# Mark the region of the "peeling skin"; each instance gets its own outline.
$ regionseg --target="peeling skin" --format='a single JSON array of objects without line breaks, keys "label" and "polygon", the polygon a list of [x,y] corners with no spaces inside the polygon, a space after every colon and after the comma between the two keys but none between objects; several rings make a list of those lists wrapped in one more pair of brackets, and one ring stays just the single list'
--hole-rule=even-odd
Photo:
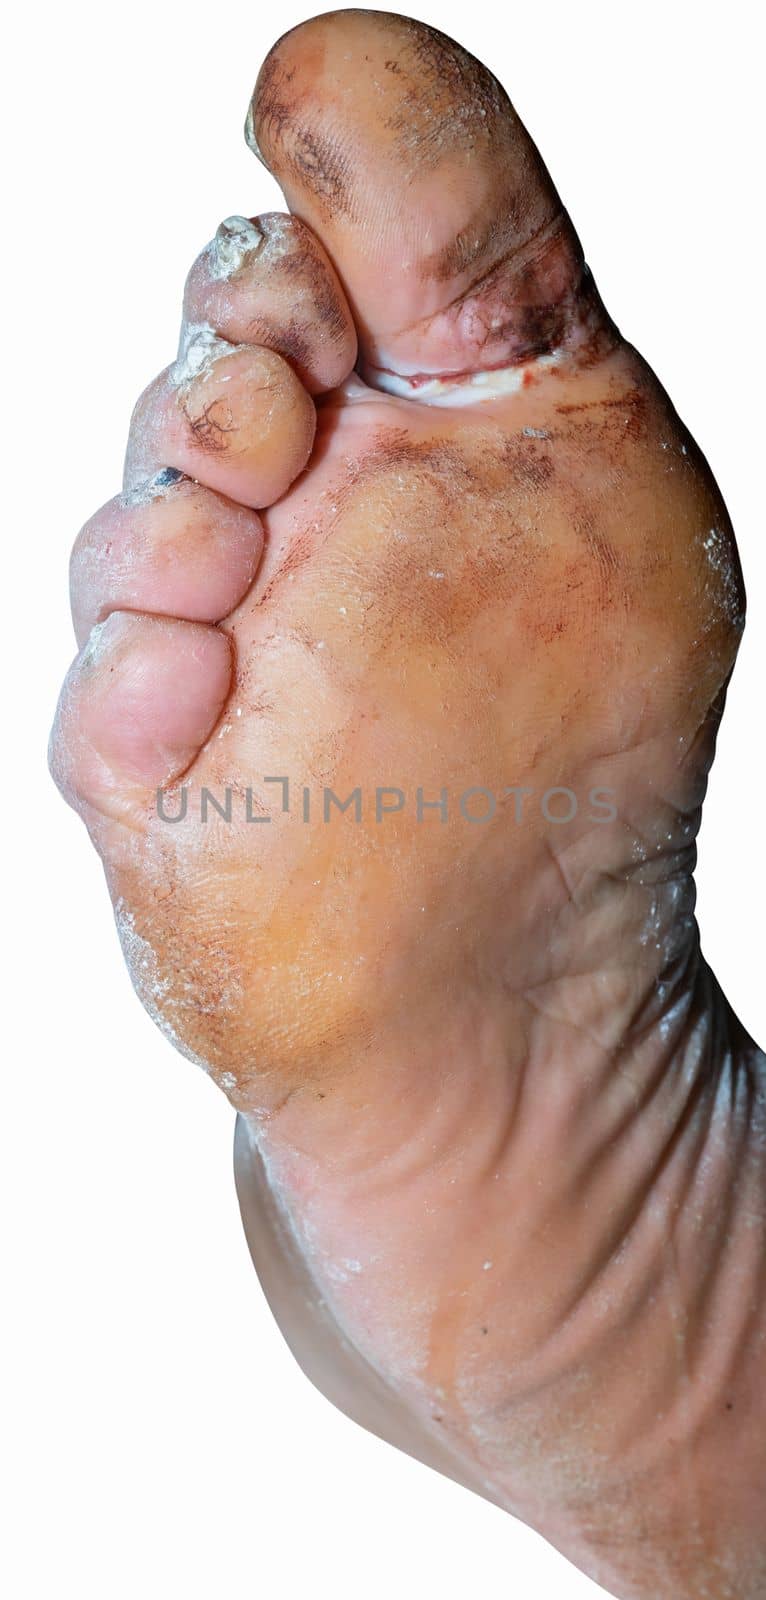
[{"label": "peeling skin", "polygon": [[219,337],[208,323],[184,325],[181,336],[178,358],[168,372],[169,383],[176,389],[185,390],[196,378],[207,373],[217,361],[236,352],[238,347]]},{"label": "peeling skin", "polygon": [[107,640],[103,636],[111,620],[107,618],[93,626],[80,654],[80,666],[84,671],[96,667],[111,643],[114,632],[114,622],[108,631]]},{"label": "peeling skin", "polygon": [[362,367],[361,376],[370,387],[391,395],[432,406],[463,406],[517,393],[545,371],[557,367],[563,359],[562,352],[553,352],[532,362],[486,370],[441,375],[424,373],[406,374],[371,366]]},{"label": "peeling skin", "polygon": [[170,983],[162,976],[156,954],[148,940],[138,933],[133,915],[120,898],[115,905],[115,921],[123,953],[136,992],[148,1014],[165,1038],[189,1060],[201,1068],[206,1074],[210,1073],[210,1064],[182,1040],[168,1016],[166,1007]]}]

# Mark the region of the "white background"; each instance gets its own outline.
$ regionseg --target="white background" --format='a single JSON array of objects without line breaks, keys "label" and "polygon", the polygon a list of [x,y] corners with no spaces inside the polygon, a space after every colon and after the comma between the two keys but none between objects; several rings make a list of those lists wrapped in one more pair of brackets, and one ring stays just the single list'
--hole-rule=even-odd
[{"label": "white background", "polygon": [[[232,1112],[205,1078],[173,1053],[141,1011],[124,973],[98,864],[77,821],[57,799],[44,774],[44,745],[59,678],[73,650],[66,596],[67,549],[81,522],[118,488],[126,427],[135,394],[173,356],[184,272],[221,217],[279,204],[273,184],[245,149],[240,130],[257,65],[276,34],[311,12],[303,6],[185,0],[15,7],[5,26],[2,367],[6,689],[3,813],[6,961],[4,1110],[0,1159],[4,1240],[3,1405],[5,1591],[14,1600],[76,1594],[79,1600],[226,1600],[259,1594],[271,1600],[494,1596],[582,1599],[602,1593],[511,1519],[359,1431],[313,1391],[293,1363],[262,1300],[241,1233],[231,1176]],[[747,1026],[764,1034],[761,808],[765,773],[761,739],[766,658],[766,562],[763,541],[763,386],[762,85],[755,10],[746,5],[570,3],[434,3],[412,9],[450,31],[496,68],[549,162],[611,312],[655,367],[715,468],[738,531],[750,594],[750,625],[735,679],[704,825],[699,883],[703,944]]]}]

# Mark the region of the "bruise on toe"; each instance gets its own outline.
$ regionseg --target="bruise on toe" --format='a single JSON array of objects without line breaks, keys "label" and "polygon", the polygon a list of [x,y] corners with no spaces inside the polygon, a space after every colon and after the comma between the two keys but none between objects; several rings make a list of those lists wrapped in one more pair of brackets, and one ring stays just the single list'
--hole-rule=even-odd
[{"label": "bruise on toe", "polygon": [[[431,253],[423,256],[418,269],[423,279],[438,282],[451,282],[479,264],[497,256],[503,249],[508,237],[510,219],[502,211],[488,220],[480,213],[464,225],[446,245]],[[514,205],[513,197],[508,197],[508,206],[512,209]]]},{"label": "bruise on toe", "polygon": [[195,447],[208,455],[224,455],[230,451],[232,442],[238,431],[230,404],[218,396],[194,411],[188,397],[182,397],[179,402]]},{"label": "bruise on toe", "polygon": [[279,170],[299,184],[307,187],[325,212],[337,215],[352,216],[350,153],[339,140],[319,126],[321,110],[312,111],[311,78],[311,53],[302,52],[300,77],[295,64],[284,62],[282,50],[283,41],[279,41],[268,55],[259,74],[246,123],[246,140],[268,167],[278,155]]},{"label": "bruise on toe", "polygon": [[351,214],[349,187],[350,162],[340,143],[333,140],[316,128],[292,128],[287,154],[295,175],[335,213]]},{"label": "bruise on toe", "polygon": [[[607,318],[585,266],[578,240],[540,156],[497,80],[479,61],[439,31],[398,15],[354,11],[323,15],[293,30],[274,46],[259,75],[251,107],[249,135],[284,188],[290,207],[315,225],[336,258],[359,330],[364,362],[384,371],[445,375],[526,361],[562,346],[572,330],[581,343]],[[380,241],[395,242],[396,270],[392,272],[381,258]]]},{"label": "bruise on toe", "polygon": [[294,316],[283,322],[277,323],[264,316],[255,316],[248,326],[248,334],[253,343],[267,346],[284,356],[297,371],[299,376],[303,376],[309,367],[314,344],[310,324]]},{"label": "bruise on toe", "polygon": [[311,319],[316,321],[321,337],[333,343],[341,343],[347,339],[352,326],[350,314],[341,296],[340,290],[323,257],[319,253],[316,242],[308,229],[296,219],[290,219],[295,228],[295,247],[281,256],[278,270],[284,274],[289,294],[293,299],[298,292],[305,296],[310,306]]},{"label": "bruise on toe", "polygon": [[490,144],[503,120],[511,115],[510,102],[493,74],[466,50],[438,30],[404,18],[396,18],[394,28],[400,42],[398,52],[385,62],[385,71],[395,76],[398,102],[386,118],[386,126],[393,132],[400,155],[409,161],[414,156],[420,165],[437,166],[443,158],[446,150],[458,144],[466,151]]},{"label": "bruise on toe", "polygon": [[446,282],[452,272],[474,267],[467,285],[431,323],[433,330],[449,335],[457,346],[487,369],[500,362],[521,364],[575,344],[582,359],[589,350],[603,352],[616,332],[607,318],[578,242],[565,215],[560,213],[547,222],[521,247],[511,245],[512,227],[507,223],[488,228],[483,235],[466,233],[443,252],[422,262],[423,277]]}]

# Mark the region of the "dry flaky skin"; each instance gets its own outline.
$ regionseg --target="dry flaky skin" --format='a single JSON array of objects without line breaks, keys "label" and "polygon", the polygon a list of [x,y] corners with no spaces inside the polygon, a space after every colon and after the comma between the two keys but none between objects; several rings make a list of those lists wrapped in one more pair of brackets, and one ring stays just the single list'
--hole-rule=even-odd
[{"label": "dry flaky skin", "polygon": [[[164,462],[197,476],[199,398],[224,396],[231,427],[202,482],[262,508],[284,469],[292,485],[262,516],[267,545],[253,585],[225,622],[236,669],[222,713],[224,657],[217,653],[196,754],[192,712],[168,746],[166,822],[156,816],[142,745],[120,778],[95,736],[100,645],[88,645],[62,702],[59,780],[82,805],[105,862],[126,954],[141,998],[174,1040],[213,1072],[239,1111],[236,1170],[248,1238],[286,1336],[317,1383],[368,1426],[523,1516],[623,1600],[752,1600],[766,1593],[764,1414],[764,1066],[702,961],[693,913],[694,841],[723,698],[743,627],[744,597],[731,527],[710,472],[651,372],[608,321],[547,173],[494,78],[449,40],[406,19],[352,11],[318,19],[280,40],[261,71],[248,128],[303,225],[272,218],[260,227],[231,218],[187,282],[187,315],[236,343],[265,342],[281,354],[227,355],[185,389],[172,368],[140,402],[131,450],[144,471]],[[99,620],[114,604],[186,618],[149,624],[156,681],[173,628],[191,697],[205,652],[225,644],[192,569],[177,609],[166,603],[185,518],[211,519],[208,489],[134,491],[129,452],[128,507],[114,501],[81,535],[73,568],[80,618]],[[244,590],[261,544],[258,518],[226,503],[218,529],[229,581]],[[408,399],[346,377],[357,352],[344,294],[354,314],[363,371],[373,385],[415,374]],[[477,403],[469,374],[496,367],[519,382]],[[558,786],[577,796],[574,819],[553,821],[540,798]],[[131,668],[130,722],[143,684],[124,628],[114,663]],[[99,528],[120,556],[98,605]],[[231,821],[199,814],[202,788],[231,797]],[[312,454],[309,412],[286,363],[320,396]],[[375,816],[376,788],[403,791],[404,807]],[[439,405],[416,404],[425,381],[457,373],[434,393]],[[417,791],[429,802],[447,791],[447,816],[417,811]],[[251,433],[264,405],[274,458]]]}]

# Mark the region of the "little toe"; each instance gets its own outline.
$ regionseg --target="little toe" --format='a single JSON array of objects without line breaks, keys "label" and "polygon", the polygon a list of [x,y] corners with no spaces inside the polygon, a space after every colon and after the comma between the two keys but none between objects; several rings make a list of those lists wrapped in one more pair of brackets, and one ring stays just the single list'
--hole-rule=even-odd
[{"label": "little toe", "polygon": [[223,632],[213,627],[172,619],[115,611],[92,631],[66,677],[60,697],[50,743],[51,773],[70,804],[85,814],[126,821],[147,810],[156,787],[172,781],[192,763],[218,719],[229,692],[232,669],[231,645]]}]

